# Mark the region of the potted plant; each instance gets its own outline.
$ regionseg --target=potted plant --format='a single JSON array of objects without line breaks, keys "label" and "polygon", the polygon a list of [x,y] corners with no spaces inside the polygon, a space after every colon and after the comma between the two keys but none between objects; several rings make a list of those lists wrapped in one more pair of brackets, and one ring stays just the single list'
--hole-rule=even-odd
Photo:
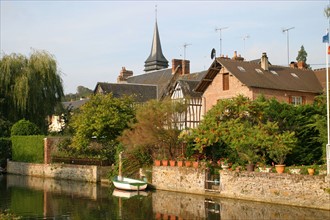
[{"label": "potted plant", "polygon": [[173,166],[171,167],[175,166],[176,161],[172,159],[169,161],[170,165],[171,166]]},{"label": "potted plant", "polygon": [[314,175],[316,167],[316,165],[312,165],[308,167],[307,168],[308,174],[310,175]]},{"label": "potted plant", "polygon": [[276,164],[275,166],[277,173],[283,173],[285,169],[285,165],[284,163],[287,155],[291,152],[296,141],[296,139],[294,136],[294,132],[290,132],[286,131],[281,134],[274,134],[274,139],[275,139],[268,149],[269,156]]}]

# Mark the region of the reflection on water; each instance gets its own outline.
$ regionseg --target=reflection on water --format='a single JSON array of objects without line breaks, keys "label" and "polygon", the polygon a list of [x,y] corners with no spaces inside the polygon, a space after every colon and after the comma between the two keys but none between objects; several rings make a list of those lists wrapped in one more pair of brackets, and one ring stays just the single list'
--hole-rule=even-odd
[{"label": "reflection on water", "polygon": [[312,209],[297,207],[277,205],[266,203],[261,203],[213,197],[163,191],[130,192],[113,189],[109,187],[96,184],[81,182],[61,180],[47,179],[32,177],[8,175],[0,177],[0,210],[9,209],[16,214],[31,219],[140,219],[215,219],[213,220],[229,219],[329,219],[330,215],[330,211]]}]

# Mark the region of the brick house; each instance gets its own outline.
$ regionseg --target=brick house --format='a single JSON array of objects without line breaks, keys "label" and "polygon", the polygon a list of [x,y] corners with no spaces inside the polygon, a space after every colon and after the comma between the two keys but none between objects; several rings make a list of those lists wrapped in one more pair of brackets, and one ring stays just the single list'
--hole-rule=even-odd
[{"label": "brick house", "polygon": [[235,53],[232,59],[221,57],[216,58],[205,75],[194,90],[203,94],[203,115],[221,99],[226,99],[234,97],[240,94],[245,96],[253,100],[260,95],[263,95],[267,98],[275,98],[279,101],[294,104],[305,104],[313,102],[314,97],[322,93],[323,89],[315,74],[312,70],[306,69],[302,66],[294,65],[287,67],[272,65],[269,62],[266,53],[263,53],[260,60],[247,62]]}]

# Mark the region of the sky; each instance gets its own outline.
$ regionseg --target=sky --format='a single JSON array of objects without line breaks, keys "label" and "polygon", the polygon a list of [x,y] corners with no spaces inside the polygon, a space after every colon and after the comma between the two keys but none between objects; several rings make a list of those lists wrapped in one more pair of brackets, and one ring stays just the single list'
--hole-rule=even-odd
[{"label": "sky", "polygon": [[326,61],[326,46],[322,41],[322,36],[326,34],[329,23],[324,14],[324,9],[330,4],[328,0],[292,1],[224,1],[116,1],[104,0],[100,1],[76,0],[67,1],[53,0],[44,1],[14,0],[0,0],[0,51],[2,56],[13,53],[18,53],[28,56],[35,50],[44,50],[55,56],[63,82],[65,94],[76,93],[78,86],[83,86],[93,90],[98,82],[104,82],[115,83],[122,67],[133,71],[134,75],[144,74],[144,63],[150,53],[156,17],[163,53],[171,65],[171,59],[186,59],[190,60],[191,73],[208,69],[213,61],[210,56],[212,48],[216,49],[217,57],[222,49],[222,54],[232,57],[235,51],[247,60],[261,59],[262,52],[266,52],[270,62],[274,65],[288,66],[288,54],[290,62],[295,61],[302,44],[308,54],[307,61],[313,69],[324,68]]}]

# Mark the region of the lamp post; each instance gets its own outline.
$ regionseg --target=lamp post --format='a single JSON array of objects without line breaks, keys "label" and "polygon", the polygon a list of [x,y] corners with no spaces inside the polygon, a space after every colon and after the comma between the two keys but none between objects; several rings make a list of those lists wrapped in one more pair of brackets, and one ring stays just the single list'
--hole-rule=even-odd
[{"label": "lamp post", "polygon": [[294,27],[290,27],[292,28],[283,29],[282,32],[284,32],[282,33],[287,32],[287,55],[288,67],[290,65],[289,60],[289,30],[294,29]]}]

